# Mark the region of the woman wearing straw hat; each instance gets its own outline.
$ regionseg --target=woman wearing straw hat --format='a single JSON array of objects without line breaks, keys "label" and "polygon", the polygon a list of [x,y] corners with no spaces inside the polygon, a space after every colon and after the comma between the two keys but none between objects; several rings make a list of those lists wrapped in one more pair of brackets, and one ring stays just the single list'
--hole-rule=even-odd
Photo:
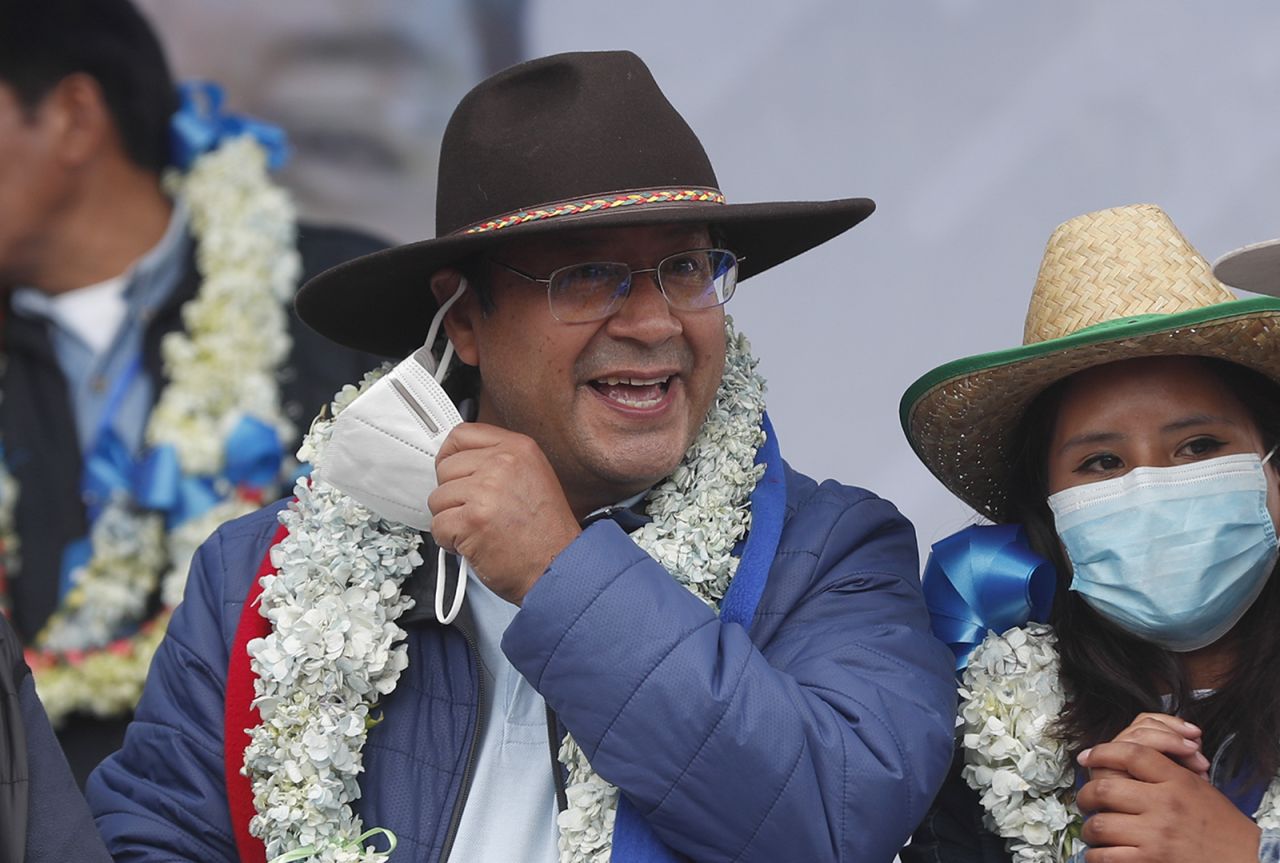
[{"label": "woman wearing straw hat", "polygon": [[971,528],[936,545],[924,581],[936,632],[952,645],[962,672],[959,750],[952,774],[903,857],[904,861],[1193,861],[1280,860],[1280,643],[1276,524],[1280,515],[1280,475],[1272,455],[1280,441],[1280,299],[1236,300],[1158,207],[1131,205],[1066,221],[1051,237],[1031,300],[1023,346],[948,363],[917,380],[902,399],[902,424],[917,454],[945,486],[996,524]]}]

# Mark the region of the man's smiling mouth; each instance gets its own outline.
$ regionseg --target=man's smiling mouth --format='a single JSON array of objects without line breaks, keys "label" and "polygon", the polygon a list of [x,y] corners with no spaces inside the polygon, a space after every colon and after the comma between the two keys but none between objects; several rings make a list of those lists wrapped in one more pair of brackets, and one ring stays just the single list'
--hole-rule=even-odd
[{"label": "man's smiling mouth", "polygon": [[664,375],[652,377],[623,377],[611,376],[590,380],[590,385],[605,398],[622,406],[635,409],[647,409],[659,406],[667,396],[673,375]]}]

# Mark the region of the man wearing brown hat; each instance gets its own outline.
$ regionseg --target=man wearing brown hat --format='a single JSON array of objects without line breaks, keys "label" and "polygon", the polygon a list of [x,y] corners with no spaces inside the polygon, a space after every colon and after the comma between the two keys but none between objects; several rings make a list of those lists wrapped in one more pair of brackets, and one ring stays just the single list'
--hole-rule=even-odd
[{"label": "man wearing brown hat", "polygon": [[[127,745],[95,774],[89,790],[100,828],[117,858],[160,860],[890,860],[928,805],[950,759],[954,686],[948,652],[928,634],[911,528],[891,505],[862,490],[803,477],[782,462],[749,347],[722,312],[737,283],[835,236],[871,214],[870,200],[726,205],[702,146],[632,53],[565,54],[521,64],[478,85],[457,107],[442,143],[436,238],[358,259],[311,280],[296,300],[304,320],[343,345],[408,358],[382,377],[341,392],[303,444],[315,471],[292,500],[222,527],[196,557],[184,603],[157,657]],[[447,383],[456,408],[439,387],[454,352],[464,365]]]}]

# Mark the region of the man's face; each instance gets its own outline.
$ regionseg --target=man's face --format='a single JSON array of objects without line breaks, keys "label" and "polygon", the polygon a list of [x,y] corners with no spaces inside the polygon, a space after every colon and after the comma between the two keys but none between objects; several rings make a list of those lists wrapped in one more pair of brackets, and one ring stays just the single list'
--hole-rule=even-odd
[{"label": "man's face", "polygon": [[[633,277],[630,296],[612,317],[586,323],[561,323],[550,312],[546,287],[494,266],[489,267],[495,308],[484,315],[473,295],[465,311],[474,325],[474,350],[462,359],[479,366],[482,381],[478,419],[528,435],[541,445],[578,517],[642,491],[673,471],[705,419],[723,373],[726,349],[723,308],[687,311],[670,308],[650,272]],[[488,256],[543,279],[558,267],[594,261],[626,262],[634,270],[655,267],[666,256],[711,245],[703,227],[648,227],[589,230],[511,243]]]},{"label": "man's face", "polygon": [[66,179],[54,154],[53,127],[55,123],[44,104],[32,112],[24,109],[12,87],[0,82],[0,286],[17,284],[29,280],[37,269],[40,250],[51,227],[51,222],[65,193]]}]

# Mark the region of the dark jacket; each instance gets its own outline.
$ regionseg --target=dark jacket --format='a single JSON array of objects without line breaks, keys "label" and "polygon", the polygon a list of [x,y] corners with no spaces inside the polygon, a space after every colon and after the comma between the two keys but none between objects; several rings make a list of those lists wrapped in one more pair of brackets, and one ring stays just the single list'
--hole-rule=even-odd
[{"label": "dark jacket", "polygon": [[[14,626],[25,643],[32,639],[57,606],[60,559],[66,544],[87,533],[87,521],[80,493],[82,463],[71,400],[44,322],[5,312],[0,337],[6,360],[0,373],[0,440],[4,442],[6,462],[21,488],[14,518],[21,543],[21,574],[9,583]],[[286,442],[286,452],[294,452],[310,419],[344,383],[356,381],[379,360],[375,357],[338,347],[309,328],[291,310],[289,324],[294,346],[278,374],[285,413],[300,429],[297,440]],[[382,242],[348,230],[301,226],[298,245],[306,278],[338,263],[383,248]],[[81,783],[102,757],[119,746],[126,720],[108,721],[73,716],[58,733]],[[144,365],[154,381],[163,382],[160,345],[165,334],[182,328],[181,308],[201,286],[192,253],[181,282],[147,327],[144,337]]]},{"label": "dark jacket", "polygon": [[[951,654],[931,636],[918,584],[914,532],[893,506],[860,489],[811,480],[788,469],[786,514],[779,546],[750,631],[720,620],[609,520],[593,524],[557,558],[527,596],[503,640],[504,653],[573,733],[600,773],[620,786],[665,844],[696,861],[888,863],[927,809],[950,761],[955,698]],[[177,859],[224,863],[237,859],[224,788],[223,741],[224,699],[229,654],[246,594],[277,526],[275,507],[222,526],[197,555],[183,601],[155,658],[137,716],[121,751],[107,759],[90,780],[88,793],[99,828],[115,856],[139,863]],[[456,627],[440,627],[424,613],[408,629],[408,666],[365,745],[358,810],[367,827],[387,827],[399,837],[396,861],[438,861],[447,854],[465,798],[479,712],[476,651]]]},{"label": "dark jacket", "polygon": [[22,648],[4,616],[0,616],[0,863],[105,863],[110,860],[36,695],[30,673],[22,657]]},{"label": "dark jacket", "polygon": [[1004,840],[983,825],[984,812],[977,793],[962,779],[963,751],[957,748],[949,774],[923,821],[912,838],[911,844],[900,852],[901,863],[1010,863],[1010,855],[1006,849]]}]

